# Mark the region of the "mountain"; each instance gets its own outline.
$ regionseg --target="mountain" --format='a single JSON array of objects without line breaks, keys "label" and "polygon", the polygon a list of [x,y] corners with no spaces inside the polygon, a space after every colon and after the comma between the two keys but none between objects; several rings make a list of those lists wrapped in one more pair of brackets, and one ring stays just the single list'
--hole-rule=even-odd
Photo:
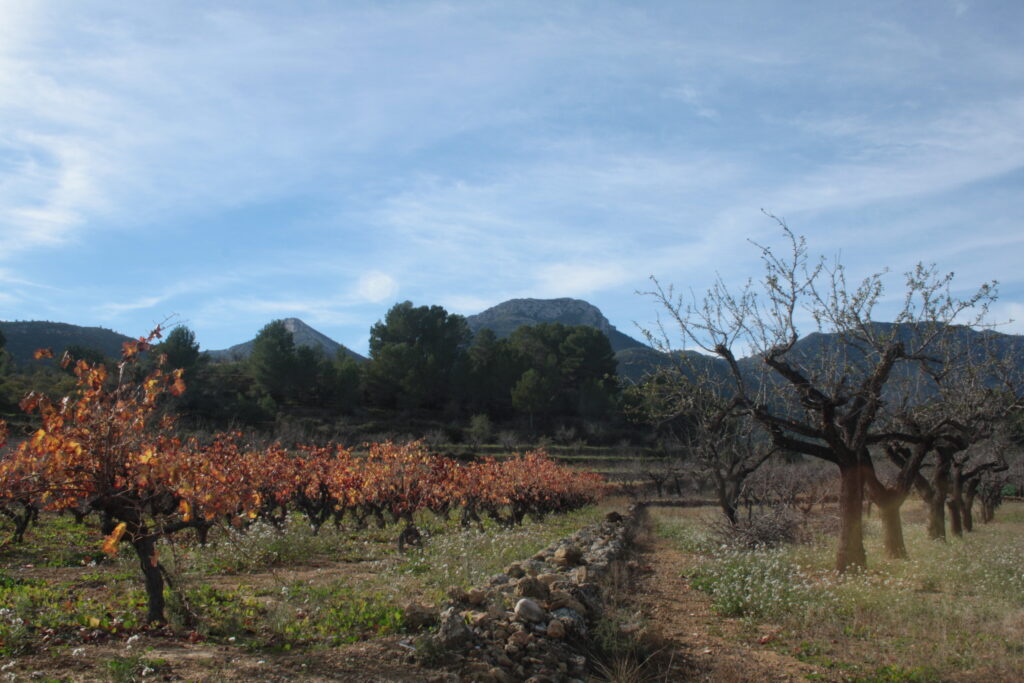
[{"label": "mountain", "polygon": [[[1009,361],[998,372],[1009,372],[1011,382],[1024,375],[1024,336],[1001,333],[991,330],[977,330],[967,326],[956,325],[946,327],[938,326],[943,339],[925,350],[924,355],[939,358],[947,354],[966,359],[975,366],[984,367],[993,358]],[[867,351],[844,343],[839,334],[814,332],[799,339],[789,354],[790,361],[809,375],[825,376],[837,381],[840,373],[857,378],[875,366],[877,358],[872,349]],[[886,386],[886,391],[906,391],[908,384],[917,400],[926,398],[932,394],[931,382],[925,380],[920,365],[915,362],[900,362],[895,365]],[[873,322],[868,325],[883,337],[890,335],[904,344],[907,350],[920,348],[925,336],[937,332],[933,325],[907,323]],[[755,356],[738,360],[741,371],[753,377],[763,369],[763,362]],[[766,378],[774,385],[784,384],[785,380],[776,373],[769,373]],[[1001,376],[989,375],[986,381],[990,386],[1001,382]]]},{"label": "mountain", "polygon": [[467,316],[466,320],[471,330],[475,333],[482,329],[490,329],[500,338],[506,338],[519,326],[546,323],[560,323],[568,326],[581,325],[597,328],[607,336],[618,361],[618,375],[636,382],[647,372],[666,361],[665,357],[654,349],[619,331],[612,325],[596,306],[582,300],[570,298],[551,299],[514,299],[501,303],[478,314]]},{"label": "mountain", "polygon": [[[467,322],[474,333],[485,328],[491,329],[499,338],[506,337],[519,326],[557,322],[567,325],[585,325],[597,328],[607,335],[616,354],[619,376],[630,381],[639,381],[646,373],[671,363],[668,356],[620,332],[612,326],[597,307],[579,299],[561,298],[544,300],[534,299],[515,299],[504,302],[475,315],[467,316]],[[967,327],[959,327],[947,331],[951,343],[982,360],[982,348],[990,348],[997,356],[1013,359],[1013,365],[1024,373],[1024,336],[1005,334],[988,330],[980,331]],[[791,352],[791,357],[802,366],[815,367],[836,353],[841,345],[839,335],[815,332],[801,338]],[[686,365],[701,374],[709,373],[720,380],[728,377],[728,368],[722,359],[692,352],[685,352],[687,359]],[[763,373],[763,363],[759,358],[749,357],[738,360],[742,372],[753,379]],[[920,330],[911,324],[895,331],[911,347]],[[914,366],[901,364],[893,378],[912,376],[918,372]],[[858,365],[863,362],[856,350],[850,349],[846,353],[846,361]],[[893,323],[873,322],[882,334],[893,332]],[[765,378],[775,384],[782,379],[770,374]]]},{"label": "mountain", "polygon": [[52,350],[56,358],[60,358],[67,347],[75,344],[100,351],[110,359],[121,359],[122,344],[132,338],[102,327],[85,327],[65,323],[45,321],[0,321],[0,331],[6,339],[6,349],[18,365],[26,365],[36,362],[33,358],[34,351],[41,348],[48,348]]},{"label": "mountain", "polygon": [[[294,341],[296,347],[305,346],[322,349],[327,357],[333,358],[339,349],[358,362],[364,362],[366,358],[350,350],[297,318],[287,318],[282,321],[286,328],[292,333]],[[225,362],[246,359],[251,353],[255,339],[220,350],[211,350],[206,352],[212,360]]]},{"label": "mountain", "polygon": [[519,326],[545,323],[561,323],[568,326],[583,325],[599,329],[608,337],[613,350],[617,352],[629,349],[645,349],[649,347],[617,330],[605,317],[598,308],[585,301],[569,298],[557,299],[514,299],[504,302],[475,315],[466,316],[467,323],[474,333],[485,328],[490,329],[500,338],[508,337]]}]

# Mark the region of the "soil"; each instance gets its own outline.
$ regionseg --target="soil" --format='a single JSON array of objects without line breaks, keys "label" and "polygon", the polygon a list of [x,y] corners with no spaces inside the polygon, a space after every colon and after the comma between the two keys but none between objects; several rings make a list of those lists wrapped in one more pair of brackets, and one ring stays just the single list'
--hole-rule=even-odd
[{"label": "soil", "polygon": [[685,576],[694,566],[694,558],[674,548],[671,542],[652,536],[642,540],[638,562],[642,569],[634,598],[659,649],[653,680],[730,682],[737,681],[793,681],[828,680],[827,674],[811,665],[772,650],[769,646],[778,629],[772,625],[748,626],[739,621],[718,616],[712,611],[710,597],[690,587]]},{"label": "soil", "polygon": [[[17,666],[9,671],[17,675],[13,680],[105,681],[114,680],[189,681],[273,681],[309,681],[318,683],[342,681],[357,683],[414,682],[445,679],[444,672],[418,667],[410,658],[411,647],[407,639],[391,637],[335,648],[290,654],[256,653],[237,647],[211,645],[146,635],[135,641],[129,649],[123,641],[104,645],[82,646],[78,654],[38,655],[17,658]],[[111,663],[134,656],[154,667],[154,671],[142,673],[140,665],[133,678],[115,678]]]},{"label": "soil", "polygon": [[[441,670],[421,667],[413,658],[415,635],[391,636],[340,647],[287,652],[254,651],[240,645],[225,645],[191,639],[165,630],[151,630],[132,637],[97,638],[80,646],[44,649],[34,654],[0,661],[0,680],[46,680],[79,681],[117,680],[190,681],[339,681],[371,683],[452,680]],[[684,577],[694,564],[694,558],[674,548],[671,542],[650,535],[642,541],[637,561],[640,568],[628,599],[643,615],[650,639],[659,649],[652,663],[650,681],[799,681],[828,679],[827,672],[771,649],[772,625],[754,627],[713,614],[708,596],[691,588]],[[323,567],[300,567],[270,573],[244,576],[247,582],[256,584],[301,579],[350,576],[373,570],[362,562]],[[61,582],[74,578],[76,568],[32,568],[18,573]],[[132,675],[115,675],[118,664],[139,669]],[[155,668],[142,676],[141,667],[144,662]],[[238,578],[218,577],[227,586]]]}]

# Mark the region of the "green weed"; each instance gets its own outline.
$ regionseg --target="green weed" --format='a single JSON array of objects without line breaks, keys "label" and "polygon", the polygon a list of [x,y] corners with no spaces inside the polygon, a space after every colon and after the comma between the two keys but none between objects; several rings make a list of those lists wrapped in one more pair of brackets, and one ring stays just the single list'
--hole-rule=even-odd
[{"label": "green weed", "polygon": [[159,659],[146,659],[140,656],[132,656],[128,657],[115,657],[107,662],[107,672],[114,683],[136,683],[154,675],[167,668],[166,660]]}]

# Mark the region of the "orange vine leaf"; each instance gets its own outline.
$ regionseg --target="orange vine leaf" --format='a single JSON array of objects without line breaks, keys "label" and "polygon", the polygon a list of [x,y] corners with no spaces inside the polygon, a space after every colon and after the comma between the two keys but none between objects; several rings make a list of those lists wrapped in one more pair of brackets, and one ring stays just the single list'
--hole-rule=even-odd
[{"label": "orange vine leaf", "polygon": [[122,522],[117,525],[112,533],[108,536],[106,538],[102,546],[102,551],[108,555],[113,556],[117,556],[118,544],[125,532],[127,526],[125,522]]}]

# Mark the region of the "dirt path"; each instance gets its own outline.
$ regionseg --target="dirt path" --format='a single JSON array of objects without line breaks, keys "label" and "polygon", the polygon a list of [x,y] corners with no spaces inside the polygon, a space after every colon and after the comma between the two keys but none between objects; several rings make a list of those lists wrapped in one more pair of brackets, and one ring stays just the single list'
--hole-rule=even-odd
[{"label": "dirt path", "polygon": [[641,577],[635,599],[643,614],[664,645],[661,659],[671,661],[670,670],[659,675],[668,681],[687,680],[723,682],[740,681],[796,681],[823,680],[822,672],[810,665],[774,651],[757,641],[763,637],[773,637],[772,627],[764,627],[751,636],[750,628],[737,621],[720,617],[712,613],[709,597],[690,587],[682,574],[692,566],[692,558],[674,548],[670,542],[653,536],[645,542],[639,561],[648,571]]}]

